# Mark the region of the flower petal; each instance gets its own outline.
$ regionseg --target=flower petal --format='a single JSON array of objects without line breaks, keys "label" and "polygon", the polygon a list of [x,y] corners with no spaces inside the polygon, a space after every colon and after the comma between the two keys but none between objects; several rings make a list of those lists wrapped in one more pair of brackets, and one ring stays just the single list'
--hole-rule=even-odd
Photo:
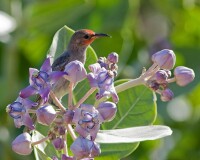
[{"label": "flower petal", "polygon": [[27,113],[25,114],[24,114],[22,118],[23,118],[23,124],[29,128],[31,130],[35,129],[35,127],[31,118],[29,114]]},{"label": "flower petal", "polygon": [[62,77],[65,75],[67,75],[67,73],[66,72],[58,71],[53,71],[51,74],[50,72],[49,79],[51,83],[55,83],[57,81]]},{"label": "flower petal", "polygon": [[14,119],[14,123],[16,128],[20,128],[23,124],[23,122],[21,118],[17,118],[19,119]]},{"label": "flower petal", "polygon": [[38,92],[34,87],[30,85],[31,86],[28,86],[20,91],[19,96],[22,98],[27,98],[34,94],[37,94]]},{"label": "flower petal", "polygon": [[32,85],[34,84],[34,82],[32,78],[34,74],[35,76],[36,72],[38,75],[39,72],[40,71],[34,68],[29,68],[29,84]]},{"label": "flower petal", "polygon": [[44,71],[45,72],[50,73],[52,70],[50,62],[50,58],[46,58],[46,59],[42,65],[40,69],[40,71]]},{"label": "flower petal", "polygon": [[90,87],[97,87],[98,86],[97,81],[94,74],[93,73],[89,73],[87,76],[87,78],[90,84]]},{"label": "flower petal", "polygon": [[34,107],[38,106],[38,103],[36,102],[34,102],[28,99],[23,99],[23,102],[22,102],[25,108],[28,109],[32,109],[30,108]]},{"label": "flower petal", "polygon": [[45,104],[48,100],[49,99],[50,87],[46,87],[46,88],[40,90],[39,93],[42,99],[43,99],[43,103],[41,104]]}]

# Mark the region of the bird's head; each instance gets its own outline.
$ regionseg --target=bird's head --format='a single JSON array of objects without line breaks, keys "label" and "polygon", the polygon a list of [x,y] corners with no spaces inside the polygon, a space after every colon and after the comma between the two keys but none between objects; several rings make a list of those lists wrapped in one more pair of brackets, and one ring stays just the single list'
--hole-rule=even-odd
[{"label": "bird's head", "polygon": [[71,42],[71,43],[82,46],[87,46],[91,44],[96,38],[105,37],[110,37],[109,35],[101,33],[95,33],[94,31],[87,29],[80,29],[82,30],[78,30],[72,35]]}]

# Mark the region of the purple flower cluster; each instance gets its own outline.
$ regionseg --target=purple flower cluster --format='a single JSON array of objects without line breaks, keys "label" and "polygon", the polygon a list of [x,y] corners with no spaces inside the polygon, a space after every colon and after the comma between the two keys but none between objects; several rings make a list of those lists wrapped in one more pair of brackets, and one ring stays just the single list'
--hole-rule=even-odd
[{"label": "purple flower cluster", "polygon": [[176,57],[173,51],[172,50],[164,49],[152,55],[152,61],[154,62],[152,66],[144,73],[143,72],[142,78],[144,78],[146,85],[156,92],[161,95],[161,100],[166,102],[172,100],[174,96],[173,92],[169,89],[168,84],[173,82],[177,82],[175,83],[180,86],[185,86],[191,82],[192,82],[195,76],[195,74],[193,70],[189,68],[182,66],[176,67],[174,70],[174,77],[170,77],[172,76],[171,71],[172,70],[174,66],[176,61]]},{"label": "purple flower cluster", "polygon": [[[47,58],[39,70],[32,68],[29,71],[29,81],[30,85],[20,91],[19,96],[16,101],[7,106],[7,111],[14,120],[15,125],[18,129],[23,125],[28,128],[30,132],[25,132],[16,137],[12,144],[13,151],[22,155],[27,155],[31,153],[33,146],[48,140],[51,142],[56,150],[63,150],[64,153],[61,157],[62,160],[73,159],[91,159],[99,155],[101,151],[99,144],[95,143],[95,139],[102,123],[113,119],[117,110],[116,104],[119,99],[115,90],[113,82],[117,72],[118,55],[115,53],[110,53],[107,58],[100,58],[98,62],[89,66],[90,73],[87,74],[86,70],[81,62],[77,61],[73,61],[66,65],[64,71],[52,71],[50,62],[50,58]],[[106,96],[112,96],[113,102],[106,101],[101,103],[95,108],[93,104],[83,104],[84,98],[80,100],[79,105],[74,104],[72,107],[65,108],[58,99],[53,92],[52,89],[55,84],[61,78],[66,78],[71,83],[75,84],[85,79],[89,81],[91,88],[98,89],[95,98],[99,99]],[[45,138],[34,142],[31,137],[33,130],[37,129],[32,118],[35,114],[36,118],[36,122],[42,125],[49,126],[49,130]],[[74,141],[70,148],[74,155],[71,157],[67,154],[66,139],[67,132],[71,134]],[[32,100],[35,95],[41,97],[35,102]],[[52,99],[57,102],[56,106],[52,105]],[[79,135],[77,138],[73,131],[76,131]],[[68,96],[68,101],[72,101],[72,97]],[[51,159],[57,159],[55,156]],[[72,127],[74,125],[74,130]]]}]

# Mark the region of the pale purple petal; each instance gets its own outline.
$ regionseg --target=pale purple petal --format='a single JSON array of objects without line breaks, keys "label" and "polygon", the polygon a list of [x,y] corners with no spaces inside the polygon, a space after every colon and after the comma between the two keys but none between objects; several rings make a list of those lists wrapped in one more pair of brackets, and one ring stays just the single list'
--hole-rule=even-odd
[{"label": "pale purple petal", "polygon": [[26,109],[32,109],[30,108],[34,107],[38,106],[38,103],[36,102],[34,102],[28,99],[23,99],[22,102],[23,100],[23,104]]},{"label": "pale purple petal", "polygon": [[46,58],[46,59],[42,65],[40,69],[40,71],[44,71],[45,72],[50,73],[52,70],[50,62],[50,58]]},{"label": "pale purple petal", "polygon": [[89,73],[87,76],[87,78],[90,84],[90,87],[97,87],[98,86],[96,78],[94,74],[93,73]]},{"label": "pale purple petal", "polygon": [[35,127],[31,118],[29,114],[27,113],[25,113],[22,118],[23,118],[23,124],[26,126],[31,130],[35,129]]},{"label": "pale purple petal", "polygon": [[81,116],[81,109],[80,108],[76,108],[74,114],[72,121],[74,123],[78,123],[79,120]]},{"label": "pale purple petal", "polygon": [[54,71],[50,73],[49,76],[50,81],[52,84],[59,80],[59,79],[65,75],[67,75],[67,73],[60,71]]},{"label": "pale purple petal", "polygon": [[31,85],[35,84],[34,83],[32,79],[32,76],[36,74],[37,73],[38,75],[39,71],[37,69],[33,68],[29,68],[29,84]]},{"label": "pale purple petal", "polygon": [[99,74],[98,73],[101,69],[101,67],[99,63],[96,63],[88,66],[89,70],[95,74]]},{"label": "pale purple petal", "polygon": [[84,128],[79,125],[77,125],[75,129],[76,132],[80,135],[85,138],[89,135],[89,132]]},{"label": "pale purple petal", "polygon": [[14,123],[16,128],[20,128],[23,124],[23,122],[21,118],[17,118],[19,119],[14,119]]},{"label": "pale purple petal", "polygon": [[28,86],[20,91],[19,96],[22,98],[27,98],[33,95],[38,93],[38,92],[34,87],[30,85],[31,86]]},{"label": "pale purple petal", "polygon": [[50,87],[46,87],[46,88],[40,90],[39,93],[41,97],[43,100],[43,104],[47,102],[49,98],[50,91]]},{"label": "pale purple petal", "polygon": [[98,132],[100,128],[100,124],[98,123],[99,124],[95,124],[94,126],[90,131],[90,137],[92,141],[94,141],[97,135],[97,131]]},{"label": "pale purple petal", "polygon": [[119,102],[119,98],[116,92],[114,91],[110,93],[112,94],[111,95],[114,103],[118,103]]}]

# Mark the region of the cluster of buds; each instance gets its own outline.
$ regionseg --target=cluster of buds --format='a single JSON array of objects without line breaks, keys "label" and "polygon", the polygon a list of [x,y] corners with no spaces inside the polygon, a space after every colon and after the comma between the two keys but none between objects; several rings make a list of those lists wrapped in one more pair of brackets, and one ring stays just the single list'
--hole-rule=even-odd
[{"label": "cluster of buds", "polygon": [[160,96],[161,100],[165,102],[168,101],[172,100],[174,96],[173,92],[169,89],[168,84],[173,82],[177,82],[175,83],[180,86],[185,86],[191,82],[192,82],[195,76],[195,74],[193,70],[184,66],[179,66],[174,69],[173,76],[175,77],[172,77],[172,75],[171,71],[174,67],[176,61],[176,57],[173,51],[172,50],[164,49],[152,55],[152,57],[153,65],[146,71],[144,71],[140,78],[144,81],[143,83],[154,91],[161,95]]},{"label": "cluster of buds", "polygon": [[[115,90],[114,84],[114,79],[117,74],[117,68],[118,57],[117,53],[110,53],[107,58],[100,58],[98,62],[89,66],[90,73],[87,74],[86,70],[81,62],[77,61],[73,61],[66,65],[64,71],[52,71],[50,62],[50,58],[47,58],[39,70],[32,68],[29,71],[29,81],[30,85],[20,91],[19,96],[16,101],[8,105],[6,109],[9,114],[14,120],[15,126],[19,128],[24,125],[29,130],[21,134],[13,141],[12,146],[13,151],[22,155],[28,155],[32,152],[33,146],[50,140],[56,150],[62,151],[61,160],[78,159],[83,159],[85,158],[92,159],[101,153],[100,146],[95,141],[95,139],[102,123],[110,121],[114,118],[117,110],[116,104],[119,100],[118,96]],[[68,102],[67,107],[64,107],[52,91],[53,85],[61,78],[66,78],[69,82]],[[87,79],[91,87],[91,89],[74,105],[72,101],[73,97],[73,90],[76,83],[84,80]],[[49,130],[44,138],[38,141],[33,141],[31,136],[37,128],[33,118],[36,117],[36,122],[42,125],[49,126]],[[104,101],[95,106],[92,104],[84,104],[85,100],[97,90],[95,98],[99,99],[106,96],[112,96],[113,102],[108,101]],[[67,148],[67,141],[66,139],[68,132],[74,141],[70,147],[74,157],[69,156]],[[34,101],[32,100],[34,96],[39,96],[40,98]],[[53,160],[57,160],[57,157],[52,157]],[[80,136],[77,137],[74,131]],[[55,105],[51,105],[53,101]]]}]

